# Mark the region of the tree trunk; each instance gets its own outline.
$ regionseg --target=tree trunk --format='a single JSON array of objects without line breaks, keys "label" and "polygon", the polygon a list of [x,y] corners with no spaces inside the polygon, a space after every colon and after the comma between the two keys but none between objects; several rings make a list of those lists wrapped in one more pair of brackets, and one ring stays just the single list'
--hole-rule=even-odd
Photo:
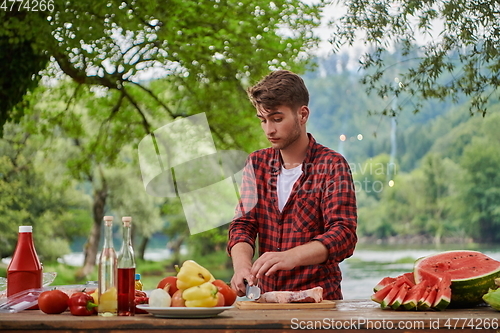
[{"label": "tree trunk", "polygon": [[143,237],[139,246],[137,255],[139,259],[144,260],[145,252],[147,245],[150,239],[150,237]]},{"label": "tree trunk", "polygon": [[84,248],[84,263],[82,269],[77,274],[77,279],[84,279],[92,273],[96,264],[97,252],[98,254],[99,241],[101,237],[101,228],[105,210],[105,205],[108,194],[108,189],[103,177],[103,185],[101,189],[94,190],[93,199],[93,217],[94,221],[91,232]]},{"label": "tree trunk", "polygon": [[182,244],[183,244],[185,239],[185,235],[179,235],[176,239],[168,241],[168,245],[167,245],[172,254],[172,261],[173,265],[180,265],[181,263],[181,252],[180,254]]}]

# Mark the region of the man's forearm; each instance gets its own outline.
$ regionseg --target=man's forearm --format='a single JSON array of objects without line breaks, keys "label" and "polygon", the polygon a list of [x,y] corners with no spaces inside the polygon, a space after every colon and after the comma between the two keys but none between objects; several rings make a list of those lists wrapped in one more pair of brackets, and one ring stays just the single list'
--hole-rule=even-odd
[{"label": "man's forearm", "polygon": [[234,271],[236,272],[240,270],[240,268],[245,268],[243,267],[250,268],[252,265],[252,260],[254,253],[253,249],[251,245],[245,242],[241,242],[234,245],[231,249],[231,254],[233,265]]},{"label": "man's forearm", "polygon": [[295,266],[299,266],[314,265],[324,263],[328,258],[328,251],[325,245],[319,241],[311,241],[311,242],[301,245],[289,250],[291,256],[296,257],[297,265]]}]

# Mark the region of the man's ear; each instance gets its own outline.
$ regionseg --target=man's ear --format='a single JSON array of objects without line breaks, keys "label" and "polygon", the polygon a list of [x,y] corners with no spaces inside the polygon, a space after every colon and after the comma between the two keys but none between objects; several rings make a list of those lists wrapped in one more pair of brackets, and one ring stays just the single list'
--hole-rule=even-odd
[{"label": "man's ear", "polygon": [[309,115],[309,111],[310,113],[308,106],[302,105],[304,106],[301,106],[298,112],[299,120],[301,124],[305,124],[307,122]]}]

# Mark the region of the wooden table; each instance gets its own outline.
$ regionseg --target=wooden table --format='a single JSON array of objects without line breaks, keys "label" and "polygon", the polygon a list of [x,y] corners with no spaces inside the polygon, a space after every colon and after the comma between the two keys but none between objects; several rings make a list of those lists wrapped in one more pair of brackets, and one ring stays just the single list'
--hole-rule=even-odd
[{"label": "wooden table", "polygon": [[484,332],[500,332],[500,312],[488,307],[478,307],[470,309],[447,309],[441,312],[431,311],[403,311],[381,310],[377,304],[369,300],[339,300],[335,309],[323,310],[243,310],[235,308],[226,311],[212,318],[200,319],[176,319],[158,318],[148,314],[143,314],[132,317],[101,317],[97,316],[85,317],[73,316],[68,312],[58,315],[47,315],[38,310],[28,310],[18,313],[10,314],[0,313],[0,332],[16,332],[25,331],[42,333],[47,332],[115,332],[201,332],[205,333],[222,332],[293,332],[303,329],[329,329],[357,331],[377,330],[381,332],[435,332],[459,329],[463,332],[471,332],[476,329],[480,329]]}]

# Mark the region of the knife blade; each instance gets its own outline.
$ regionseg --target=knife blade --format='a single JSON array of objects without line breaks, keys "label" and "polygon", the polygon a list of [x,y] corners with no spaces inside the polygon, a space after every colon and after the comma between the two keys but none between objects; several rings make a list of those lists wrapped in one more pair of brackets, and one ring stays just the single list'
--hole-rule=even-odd
[{"label": "knife blade", "polygon": [[261,290],[259,286],[257,285],[250,286],[246,280],[245,279],[246,291],[246,297],[251,300],[257,300],[259,299],[261,295]]}]

